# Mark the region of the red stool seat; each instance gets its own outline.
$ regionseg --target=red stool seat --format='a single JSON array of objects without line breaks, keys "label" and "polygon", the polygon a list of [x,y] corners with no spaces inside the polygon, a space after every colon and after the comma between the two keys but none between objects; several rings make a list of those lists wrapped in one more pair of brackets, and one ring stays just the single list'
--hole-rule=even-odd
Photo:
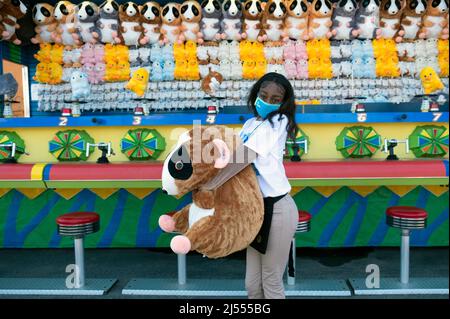
[{"label": "red stool seat", "polygon": [[411,218],[409,219],[417,218],[424,219],[422,218],[427,218],[428,214],[425,210],[417,207],[409,206],[392,206],[394,207],[390,207],[386,210],[386,214],[389,216],[400,218]]},{"label": "red stool seat", "polygon": [[310,231],[310,222],[312,218],[312,215],[305,211],[301,210],[299,210],[298,213],[298,222],[296,231],[297,233],[306,232]]},{"label": "red stool seat", "polygon": [[427,219],[428,215],[425,210],[417,207],[409,206],[393,206],[386,209],[386,221],[389,226],[397,228],[406,229],[422,229],[426,227]]},{"label": "red stool seat", "polygon": [[97,213],[91,212],[75,212],[74,213],[70,213],[57,217],[56,221],[58,228],[57,230],[59,235],[66,236],[81,237],[88,234],[97,232],[99,229],[100,217]]}]

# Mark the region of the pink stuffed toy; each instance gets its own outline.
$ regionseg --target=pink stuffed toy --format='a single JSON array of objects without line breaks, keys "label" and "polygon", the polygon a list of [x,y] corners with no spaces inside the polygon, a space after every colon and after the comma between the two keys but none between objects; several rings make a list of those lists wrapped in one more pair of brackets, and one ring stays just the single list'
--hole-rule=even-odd
[{"label": "pink stuffed toy", "polygon": [[296,56],[296,60],[300,61],[301,60],[307,60],[308,57],[306,49],[306,45],[304,41],[296,41],[295,48]]},{"label": "pink stuffed toy", "polygon": [[104,81],[105,71],[106,67],[104,63],[102,63],[104,62],[96,63],[94,67],[94,72],[92,80],[92,83],[96,84],[105,82]]},{"label": "pink stuffed toy", "polygon": [[286,76],[288,79],[295,79],[297,74],[297,70],[296,65],[294,60],[285,60],[285,65],[284,63],[285,68]]},{"label": "pink stuffed toy", "polygon": [[87,62],[88,63],[84,63],[82,69],[83,73],[85,73],[86,74],[88,78],[88,81],[90,84],[94,83],[95,77],[95,71],[94,67],[95,65],[93,63]]},{"label": "pink stuffed toy", "polygon": [[308,64],[307,60],[301,60],[297,62],[297,79],[307,79],[308,77]]},{"label": "pink stuffed toy", "polygon": [[104,45],[102,44],[95,44],[94,49],[94,53],[95,63],[100,63],[104,62]]},{"label": "pink stuffed toy", "polygon": [[293,41],[288,41],[284,46],[283,55],[285,60],[295,60],[296,58],[296,53],[295,42]]},{"label": "pink stuffed toy", "polygon": [[94,46],[93,44],[88,42],[83,45],[81,55],[81,63],[83,64],[92,63],[90,64],[95,64],[95,55]]}]

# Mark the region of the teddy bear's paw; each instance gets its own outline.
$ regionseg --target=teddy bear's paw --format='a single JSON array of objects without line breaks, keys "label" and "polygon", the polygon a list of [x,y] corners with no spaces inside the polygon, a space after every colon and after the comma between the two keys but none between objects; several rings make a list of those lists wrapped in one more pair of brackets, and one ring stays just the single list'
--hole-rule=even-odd
[{"label": "teddy bear's paw", "polygon": [[191,249],[191,244],[189,239],[185,236],[181,235],[178,235],[172,238],[170,245],[171,249],[177,254],[187,254]]},{"label": "teddy bear's paw", "polygon": [[158,222],[161,229],[166,232],[173,232],[175,228],[175,222],[173,218],[171,216],[167,215],[161,215]]}]

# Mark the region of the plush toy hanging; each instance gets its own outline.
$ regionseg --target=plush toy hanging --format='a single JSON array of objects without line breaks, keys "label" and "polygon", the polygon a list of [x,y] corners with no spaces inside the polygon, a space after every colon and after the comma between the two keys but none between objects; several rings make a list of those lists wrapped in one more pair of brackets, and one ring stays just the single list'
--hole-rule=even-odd
[{"label": "plush toy hanging", "polygon": [[258,36],[262,27],[261,23],[261,19],[263,10],[260,0],[248,0],[244,2],[242,11],[243,19],[243,29],[242,38],[251,41],[257,41]]},{"label": "plush toy hanging", "polygon": [[310,7],[310,3],[306,0],[289,0],[286,2],[287,8],[287,15],[285,21],[285,31],[287,38],[295,40],[308,40],[308,19]]},{"label": "plush toy hanging", "polygon": [[86,99],[89,97],[91,89],[88,79],[88,77],[85,73],[78,71],[73,71],[71,77],[70,81],[72,92],[72,99],[75,100]]},{"label": "plush toy hanging", "polygon": [[94,37],[98,38],[101,42],[106,44],[111,43],[119,42],[118,36],[119,20],[119,6],[117,2],[113,0],[107,0],[101,4],[99,8],[99,19],[97,20],[96,25],[100,31],[100,34],[94,33]]},{"label": "plush toy hanging", "polygon": [[396,42],[400,42],[404,39],[409,40],[413,40],[417,38],[420,29],[422,25],[422,19],[425,14],[427,5],[426,0],[407,0],[406,5],[401,20],[401,28],[396,39]]},{"label": "plush toy hanging", "polygon": [[353,30],[355,29],[355,17],[357,9],[357,4],[355,0],[341,0],[334,4],[332,19],[333,24],[331,28],[332,35],[332,39],[337,40],[349,40],[354,38]]},{"label": "plush toy hanging", "polygon": [[401,24],[401,19],[403,11],[406,6],[406,0],[381,0],[380,9],[380,24],[381,34],[378,36],[385,39],[393,39],[400,35],[399,34]]},{"label": "plush toy hanging", "polygon": [[131,78],[129,82],[126,84],[125,88],[133,92],[137,95],[141,97],[144,95],[148,84],[149,76],[149,72],[144,68],[140,68],[133,73]]},{"label": "plush toy hanging", "polygon": [[262,29],[258,38],[259,42],[268,41],[280,41],[284,34],[284,19],[286,15],[286,6],[282,0],[269,0],[265,5],[263,14],[262,19]]},{"label": "plush toy hanging", "polygon": [[181,31],[179,40],[180,42],[189,41],[193,41],[197,43],[198,39],[202,37],[202,33],[200,31],[200,23],[202,16],[201,14],[202,12],[200,4],[197,1],[189,0],[183,2],[180,9],[181,13]]},{"label": "plush toy hanging", "polygon": [[20,19],[25,16],[27,12],[27,8],[21,1],[17,0],[5,0],[1,3],[0,20],[0,40],[6,40],[18,45],[21,45],[21,40],[17,39],[16,30],[20,28],[20,25],[16,21]]},{"label": "plush toy hanging", "polygon": [[449,25],[448,16],[449,12],[448,1],[444,0],[428,0],[425,14],[423,18],[423,28],[419,31],[420,35],[420,38],[424,38],[429,39],[429,38],[436,39],[440,38],[445,39],[449,39]]},{"label": "plush toy hanging", "polygon": [[222,33],[221,36],[222,39],[231,40],[241,40],[242,36],[242,3],[238,0],[225,0],[222,5],[222,12],[223,18],[221,22]]},{"label": "plush toy hanging", "polygon": [[56,30],[52,35],[52,39],[57,43],[62,43],[68,49],[76,44],[73,35],[77,33],[75,17],[76,13],[75,10],[76,6],[68,1],[58,1],[54,9],[54,16],[56,20],[57,26]]},{"label": "plush toy hanging", "polygon": [[202,38],[199,43],[202,43],[204,39],[204,41],[217,41],[221,39],[222,28],[221,27],[221,22],[223,18],[222,9],[219,0],[203,0],[201,5],[202,9],[202,19],[200,25],[200,29],[202,33]]},{"label": "plush toy hanging", "polygon": [[171,44],[178,42],[181,30],[181,23],[180,4],[171,2],[165,5],[162,10],[162,18],[161,35],[160,44],[172,43]]},{"label": "plush toy hanging", "polygon": [[332,18],[332,6],[329,0],[314,0],[311,4],[309,16],[309,25],[308,30],[310,39],[314,39],[331,38],[332,34],[330,30],[332,23],[331,16]]},{"label": "plush toy hanging", "polygon": [[75,40],[80,41],[84,43],[90,42],[91,43],[96,43],[98,39],[95,37],[101,34],[100,30],[97,25],[99,18],[99,10],[98,6],[94,3],[89,1],[84,1],[78,5],[77,20],[77,26],[78,32],[74,36]]},{"label": "plush toy hanging", "polygon": [[364,0],[359,3],[355,18],[356,29],[352,31],[353,36],[362,39],[373,39],[377,37],[381,34],[381,29],[379,29],[379,0]]},{"label": "plush toy hanging", "polygon": [[431,94],[444,88],[444,86],[441,80],[434,69],[430,67],[426,67],[420,71],[420,76],[425,95]]},{"label": "plush toy hanging", "polygon": [[[187,254],[190,250],[195,250],[210,258],[219,258],[247,248],[254,239],[261,228],[263,217],[263,201],[253,169],[249,165],[221,186],[213,190],[205,190],[201,188],[215,177],[220,170],[229,165],[232,158],[240,158],[237,153],[240,140],[236,134],[231,133],[223,126],[210,126],[208,127],[195,128],[180,136],[177,144],[165,161],[162,174],[162,186],[167,193],[178,197],[192,191],[193,202],[172,215],[162,215],[159,220],[159,225],[165,232],[179,232],[183,234],[173,237],[170,244],[173,251],[178,254]],[[194,150],[200,154],[211,154],[210,158],[193,154]],[[230,205],[230,197],[234,203]]]},{"label": "plush toy hanging", "polygon": [[221,83],[223,82],[223,78],[221,74],[217,72],[211,71],[208,74],[202,81],[201,87],[203,91],[209,95],[214,96],[219,88]]},{"label": "plush toy hanging", "polygon": [[141,25],[141,14],[138,7],[135,3],[130,2],[126,2],[120,6],[119,14],[120,26],[120,39],[122,44],[129,46],[135,46],[139,45],[140,41],[145,42],[144,37],[143,27]]},{"label": "plush toy hanging", "polygon": [[146,2],[141,9],[142,22],[142,26],[144,30],[145,40],[142,41],[141,44],[145,44],[148,43],[152,45],[158,43],[160,39],[161,21],[161,9],[160,4],[154,1]]}]

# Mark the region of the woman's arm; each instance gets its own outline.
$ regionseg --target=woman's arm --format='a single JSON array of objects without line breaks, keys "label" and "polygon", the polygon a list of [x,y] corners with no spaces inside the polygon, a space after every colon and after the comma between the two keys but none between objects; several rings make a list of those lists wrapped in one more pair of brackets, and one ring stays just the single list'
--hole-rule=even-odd
[{"label": "woman's arm", "polygon": [[219,187],[229,180],[229,179],[237,174],[242,170],[249,165],[256,159],[257,153],[252,150],[241,143],[234,154],[233,161],[228,164],[225,168],[221,169],[219,173],[211,180],[207,183],[201,187],[201,190],[213,190]]}]

